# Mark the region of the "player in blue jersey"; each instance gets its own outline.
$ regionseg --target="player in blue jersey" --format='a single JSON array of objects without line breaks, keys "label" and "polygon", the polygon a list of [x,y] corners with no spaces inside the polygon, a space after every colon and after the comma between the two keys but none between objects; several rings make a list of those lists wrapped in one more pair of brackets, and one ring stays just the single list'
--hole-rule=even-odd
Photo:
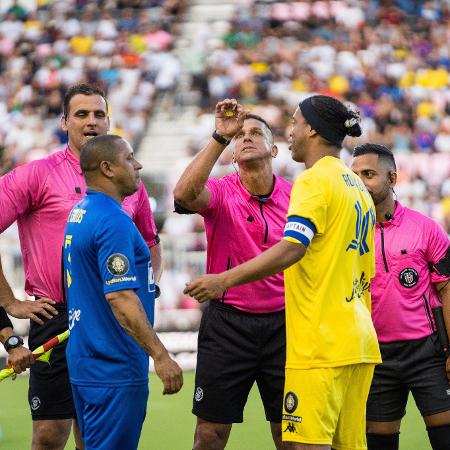
[{"label": "player in blue jersey", "polygon": [[136,192],[139,182],[139,171],[142,167],[135,159],[130,145],[119,136],[107,135],[92,138],[82,148],[80,162],[87,186],[86,196],[73,208],[68,219],[64,242],[64,269],[68,301],[70,337],[66,353],[77,416],[86,449],[137,449],[148,398],[148,354],[153,358],[156,373],[163,382],[165,395],[179,392],[183,383],[181,369],[171,358],[153,330],[155,287],[150,255],[147,245],[129,216],[120,206],[124,198]]}]

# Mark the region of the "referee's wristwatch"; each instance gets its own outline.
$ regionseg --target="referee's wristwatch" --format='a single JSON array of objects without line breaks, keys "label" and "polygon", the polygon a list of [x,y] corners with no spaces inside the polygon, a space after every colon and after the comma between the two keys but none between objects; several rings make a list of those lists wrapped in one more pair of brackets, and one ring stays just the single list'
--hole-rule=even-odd
[{"label": "referee's wristwatch", "polygon": [[12,349],[16,348],[23,345],[23,340],[20,336],[12,335],[5,341],[4,346],[5,350],[8,352]]},{"label": "referee's wristwatch", "polygon": [[225,146],[227,146],[230,144],[231,140],[226,139],[225,137],[219,134],[218,134],[216,130],[213,131],[212,137],[215,141]]}]

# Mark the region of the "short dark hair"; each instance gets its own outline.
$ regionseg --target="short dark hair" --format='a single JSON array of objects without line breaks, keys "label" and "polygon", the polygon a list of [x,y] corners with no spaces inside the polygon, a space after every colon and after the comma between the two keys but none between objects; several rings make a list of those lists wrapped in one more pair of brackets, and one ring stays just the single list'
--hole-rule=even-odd
[{"label": "short dark hair", "polygon": [[123,140],[123,138],[117,135],[102,135],[90,138],[81,148],[80,155],[80,166],[84,175],[88,172],[96,171],[99,166],[101,161],[106,161],[115,162],[118,155],[118,149],[117,142]]},{"label": "short dark hair", "polygon": [[105,101],[106,105],[106,109],[108,112],[108,104],[105,92],[101,88],[97,86],[83,83],[84,84],[77,84],[70,87],[67,91],[64,97],[63,106],[63,115],[66,117],[69,113],[69,107],[71,99],[76,95],[80,94],[88,96],[95,95],[101,96]]},{"label": "short dark hair", "polygon": [[269,131],[272,138],[273,140],[274,134],[272,128],[266,120],[260,116],[255,114],[247,113],[249,114],[245,114],[244,119],[244,121],[249,119],[253,119],[259,121],[265,125]]},{"label": "short dark hair", "polygon": [[369,154],[374,154],[378,155],[378,158],[382,160],[394,171],[398,170],[397,169],[394,156],[391,150],[385,146],[380,144],[366,143],[355,147],[353,151],[353,157]]},{"label": "short dark hair", "polygon": [[273,135],[273,131],[271,127],[267,121],[259,115],[249,113],[244,115],[244,120],[253,119],[254,119],[263,123],[269,130]]}]

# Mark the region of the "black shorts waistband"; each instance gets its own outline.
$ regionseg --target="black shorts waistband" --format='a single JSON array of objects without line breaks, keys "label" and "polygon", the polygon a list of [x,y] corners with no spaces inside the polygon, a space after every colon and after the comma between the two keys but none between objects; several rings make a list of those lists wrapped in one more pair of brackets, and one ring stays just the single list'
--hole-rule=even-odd
[{"label": "black shorts waistband", "polygon": [[433,332],[426,336],[419,338],[406,340],[392,341],[384,342],[380,341],[379,344],[381,346],[386,346],[387,348],[392,347],[396,345],[400,346],[403,345],[411,345],[409,344],[416,345],[426,341],[431,338],[432,339],[437,339],[438,337],[437,332]]},{"label": "black shorts waistband", "polygon": [[[52,305],[55,309],[63,311],[67,310],[67,303],[63,302],[65,303],[56,303]],[[37,300],[41,299],[43,297],[38,296],[34,296],[34,299]]]},{"label": "black shorts waistband", "polygon": [[284,309],[279,311],[264,313],[255,313],[241,310],[229,304],[215,300],[210,302],[210,306],[226,311],[232,312],[241,315],[252,317],[272,317],[281,315],[285,313]]}]

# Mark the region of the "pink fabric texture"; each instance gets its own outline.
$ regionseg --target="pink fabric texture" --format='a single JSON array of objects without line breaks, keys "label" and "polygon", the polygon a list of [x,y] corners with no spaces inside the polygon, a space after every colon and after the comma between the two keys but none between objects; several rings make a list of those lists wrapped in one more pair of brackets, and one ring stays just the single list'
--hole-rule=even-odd
[{"label": "pink fabric texture", "polygon": [[[64,301],[62,286],[62,274],[61,263],[64,232],[68,215],[74,205],[83,198],[86,188],[78,159],[67,148],[44,159],[38,160],[19,167],[0,178],[0,233],[17,220],[26,280],[25,290],[29,295],[50,298],[59,303]],[[150,248],[156,244],[156,229],[145,188],[141,182],[138,191],[124,201],[123,208],[130,214]]]},{"label": "pink fabric texture", "polygon": [[[242,184],[237,174],[217,179],[209,178],[207,186],[211,193],[211,201],[209,206],[199,213],[204,217],[207,239],[207,273],[218,273],[238,265],[256,256],[276,243],[282,238],[289,202],[290,193],[292,185],[282,178],[274,176],[275,184],[274,189],[270,196],[261,200],[249,193]],[[222,298],[218,299],[241,310],[253,313],[266,313],[279,311],[284,309],[284,281],[283,274],[281,273],[269,278],[227,290]]]},{"label": "pink fabric texture", "polygon": [[444,256],[449,245],[449,238],[436,222],[420,213],[405,207],[397,202],[394,217],[381,225],[377,223],[375,236],[376,258],[376,274],[371,283],[372,301],[372,315],[379,341],[388,342],[420,339],[433,333],[434,322],[431,309],[441,303],[433,284],[449,279],[434,272],[430,272],[429,265],[437,263]]}]

